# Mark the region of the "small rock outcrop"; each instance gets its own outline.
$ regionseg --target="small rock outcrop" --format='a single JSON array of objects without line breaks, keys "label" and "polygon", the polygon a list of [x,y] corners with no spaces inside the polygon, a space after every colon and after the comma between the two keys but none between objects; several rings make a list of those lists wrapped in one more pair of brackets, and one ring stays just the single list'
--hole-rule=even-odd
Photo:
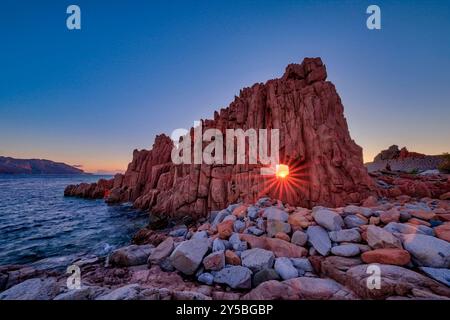
[{"label": "small rock outcrop", "polygon": [[423,157],[426,155],[419,153],[415,152],[411,152],[405,147],[401,148],[400,150],[397,145],[393,145],[388,148],[389,149],[383,150],[379,153],[379,154],[375,156],[374,161],[387,160],[401,159],[412,158],[418,158]]}]

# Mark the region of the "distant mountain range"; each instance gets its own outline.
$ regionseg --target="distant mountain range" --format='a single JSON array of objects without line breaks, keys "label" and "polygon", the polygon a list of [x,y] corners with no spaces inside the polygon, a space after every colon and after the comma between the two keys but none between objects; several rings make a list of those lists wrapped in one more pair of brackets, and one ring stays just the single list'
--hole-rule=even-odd
[{"label": "distant mountain range", "polygon": [[86,173],[82,170],[64,163],[54,162],[49,160],[41,159],[18,159],[7,157],[0,156],[0,174],[82,174]]}]

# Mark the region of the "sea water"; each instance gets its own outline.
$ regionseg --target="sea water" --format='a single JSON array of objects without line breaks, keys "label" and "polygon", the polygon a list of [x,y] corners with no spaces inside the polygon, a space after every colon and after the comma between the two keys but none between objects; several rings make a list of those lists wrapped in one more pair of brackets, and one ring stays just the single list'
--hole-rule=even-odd
[{"label": "sea water", "polygon": [[134,209],[129,204],[109,206],[102,200],[92,200],[64,197],[64,190],[67,185],[85,182],[94,182],[101,178],[110,178],[104,176],[82,175],[0,175],[0,265],[11,264],[23,264],[32,263],[42,259],[62,256],[92,254],[100,256],[108,254],[115,248],[129,243],[133,234],[148,223],[148,214]]}]

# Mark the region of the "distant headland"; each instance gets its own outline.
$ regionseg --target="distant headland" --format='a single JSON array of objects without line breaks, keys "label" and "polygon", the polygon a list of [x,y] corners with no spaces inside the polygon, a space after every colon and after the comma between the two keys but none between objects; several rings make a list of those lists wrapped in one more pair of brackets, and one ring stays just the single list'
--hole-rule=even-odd
[{"label": "distant headland", "polygon": [[18,159],[7,157],[0,156],[0,174],[86,174],[83,170],[63,163],[42,159]]}]

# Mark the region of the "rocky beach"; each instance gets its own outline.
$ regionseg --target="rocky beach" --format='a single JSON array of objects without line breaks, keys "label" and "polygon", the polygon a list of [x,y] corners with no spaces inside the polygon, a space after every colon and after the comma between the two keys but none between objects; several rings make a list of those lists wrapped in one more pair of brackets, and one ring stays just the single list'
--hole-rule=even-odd
[{"label": "rocky beach", "polygon": [[[5,266],[0,268],[1,282],[0,299],[111,300],[243,300],[306,299],[322,300],[339,299],[450,299],[450,193],[446,192],[438,199],[413,197],[402,195],[390,199],[369,197],[361,203],[336,208],[316,207],[310,209],[292,206],[275,199],[263,198],[250,205],[238,203],[230,205],[224,210],[212,212],[206,217],[186,224],[169,220],[161,230],[161,221],[154,221],[160,228],[154,231],[151,225],[135,234],[133,244],[116,250],[106,258],[88,257],[72,260],[54,259],[26,266]],[[67,289],[66,265],[78,265],[81,270],[81,289]],[[370,287],[367,280],[371,275],[370,266],[378,266],[380,273],[379,289]],[[446,176],[438,176],[441,180],[450,178]]]}]

